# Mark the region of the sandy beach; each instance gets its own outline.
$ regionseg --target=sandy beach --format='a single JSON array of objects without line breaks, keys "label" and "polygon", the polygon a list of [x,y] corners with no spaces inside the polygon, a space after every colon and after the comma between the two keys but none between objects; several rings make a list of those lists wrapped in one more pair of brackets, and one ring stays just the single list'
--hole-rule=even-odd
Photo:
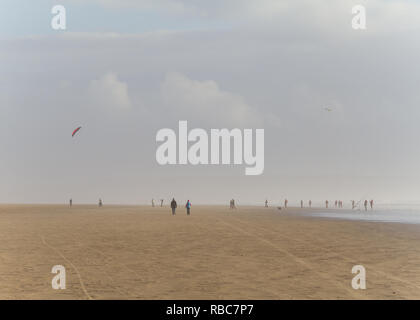
[{"label": "sandy beach", "polygon": [[[304,209],[283,209],[256,207],[241,207],[235,210],[220,206],[193,206],[191,216],[186,216],[184,208],[179,208],[176,216],[171,216],[169,207],[123,206],[105,206],[101,208],[94,206],[22,205],[0,205],[0,299],[420,299],[420,225],[351,221],[309,217],[302,214]],[[55,290],[50,286],[53,275],[50,271],[54,265],[65,265],[67,285],[65,290]],[[354,275],[350,272],[354,265],[363,265],[366,269],[366,290],[354,290],[350,284]]]}]

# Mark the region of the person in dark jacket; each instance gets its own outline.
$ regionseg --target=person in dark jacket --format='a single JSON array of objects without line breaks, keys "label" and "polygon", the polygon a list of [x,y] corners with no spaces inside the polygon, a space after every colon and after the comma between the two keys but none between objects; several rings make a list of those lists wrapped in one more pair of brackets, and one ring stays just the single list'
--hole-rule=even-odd
[{"label": "person in dark jacket", "polygon": [[176,207],[177,209],[177,204],[174,198],[173,198],[171,202],[172,215],[175,215]]}]

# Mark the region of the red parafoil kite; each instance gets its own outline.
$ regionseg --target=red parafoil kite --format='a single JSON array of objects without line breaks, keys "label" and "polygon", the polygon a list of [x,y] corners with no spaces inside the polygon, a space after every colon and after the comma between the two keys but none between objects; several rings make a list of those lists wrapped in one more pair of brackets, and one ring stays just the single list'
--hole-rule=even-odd
[{"label": "red parafoil kite", "polygon": [[80,127],[76,128],[72,133],[72,137],[74,137],[74,135],[82,128]]}]

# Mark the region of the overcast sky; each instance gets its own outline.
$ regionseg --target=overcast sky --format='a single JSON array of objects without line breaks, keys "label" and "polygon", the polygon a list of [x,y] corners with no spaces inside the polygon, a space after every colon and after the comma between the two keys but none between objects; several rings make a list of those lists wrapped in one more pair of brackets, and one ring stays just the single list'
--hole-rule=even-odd
[{"label": "overcast sky", "polygon": [[[71,196],[75,203],[95,203],[100,196],[107,203],[150,203],[151,199],[175,197],[181,201],[189,199],[194,203],[224,203],[233,197],[240,203],[281,202],[287,197],[291,203],[309,199],[314,201],[341,199],[345,201],[367,197],[382,202],[420,202],[420,89],[420,2],[396,0],[342,1],[286,0],[217,0],[209,1],[173,0],[83,0],[44,1],[2,0],[0,6],[0,203],[66,203]],[[244,176],[244,166],[159,166],[155,159],[157,130],[168,127],[177,130],[178,120],[187,120],[190,128],[265,128],[265,172],[259,176]],[[65,5],[67,13],[67,29],[59,32],[51,28],[51,7],[56,4]],[[367,12],[367,30],[353,30],[351,7],[357,4],[365,4]],[[84,127],[74,139],[70,133],[78,126]]]}]

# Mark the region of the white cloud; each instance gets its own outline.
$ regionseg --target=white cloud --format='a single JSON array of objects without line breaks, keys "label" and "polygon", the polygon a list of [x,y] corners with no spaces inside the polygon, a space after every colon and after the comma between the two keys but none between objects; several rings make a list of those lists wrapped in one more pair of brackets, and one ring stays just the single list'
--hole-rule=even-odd
[{"label": "white cloud", "polygon": [[104,75],[98,79],[91,81],[90,85],[88,89],[90,97],[94,103],[102,106],[125,109],[130,108],[132,104],[129,95],[128,96],[127,84],[119,80],[116,74],[110,72]]},{"label": "white cloud", "polygon": [[239,95],[222,90],[219,86],[217,82],[211,80],[203,81],[193,80],[180,73],[171,72],[166,75],[162,88],[162,93],[164,101],[167,107],[171,108],[179,114],[180,119],[197,119],[201,122],[209,123],[227,126],[237,126],[242,127],[248,125],[256,125],[261,124],[262,118],[252,107],[248,106],[243,97]]}]

